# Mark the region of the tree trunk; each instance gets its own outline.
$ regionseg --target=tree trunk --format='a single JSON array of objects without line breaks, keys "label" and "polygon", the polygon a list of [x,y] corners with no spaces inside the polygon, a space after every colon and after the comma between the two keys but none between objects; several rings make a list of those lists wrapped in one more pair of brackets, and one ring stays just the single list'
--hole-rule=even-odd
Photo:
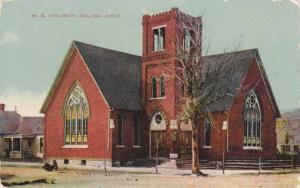
[{"label": "tree trunk", "polygon": [[198,131],[196,124],[195,126],[195,122],[192,122],[192,174],[199,174],[200,170],[198,163],[199,161],[198,143],[198,133],[197,129]]}]

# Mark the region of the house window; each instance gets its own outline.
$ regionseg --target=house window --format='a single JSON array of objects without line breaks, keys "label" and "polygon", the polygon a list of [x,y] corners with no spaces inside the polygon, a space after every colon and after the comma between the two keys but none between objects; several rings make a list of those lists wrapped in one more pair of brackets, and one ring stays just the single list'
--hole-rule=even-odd
[{"label": "house window", "polygon": [[152,98],[156,98],[157,96],[157,81],[156,77],[152,77],[151,82],[152,97]]},{"label": "house window", "polygon": [[260,147],[261,145],[261,112],[259,102],[256,94],[253,90],[251,91],[250,91],[246,97],[244,108],[244,140],[243,142],[245,147],[255,148],[256,147]]},{"label": "house window", "polygon": [[30,138],[28,141],[28,147],[31,148],[32,144],[32,140]]},{"label": "house window", "polygon": [[165,81],[164,76],[161,76],[160,79],[160,97],[164,97],[165,95]]},{"label": "house window", "polygon": [[207,119],[205,119],[204,124],[204,146],[211,146],[211,122]]},{"label": "house window", "polygon": [[153,42],[154,42],[153,46],[153,50],[156,51],[161,51],[165,49],[165,29],[164,27],[160,27],[162,28],[153,29]]},{"label": "house window", "polygon": [[21,149],[21,145],[20,147],[21,143],[20,145],[21,139],[19,138],[14,138],[13,141],[13,151],[20,151]]},{"label": "house window", "polygon": [[85,165],[84,166],[86,165],[86,160],[81,160],[81,165]]},{"label": "house window", "polygon": [[83,91],[77,84],[72,90],[67,99],[64,108],[64,129],[65,127],[64,139],[65,145],[74,145],[87,144],[88,140],[88,136],[87,121],[89,114],[89,108],[87,100]]},{"label": "house window", "polygon": [[118,117],[117,132],[117,145],[123,145],[123,115],[119,114]]},{"label": "house window", "polygon": [[135,115],[134,118],[134,146],[138,146],[140,145],[139,140],[139,120],[137,115]]},{"label": "house window", "polygon": [[42,138],[40,138],[40,152],[43,152],[44,148],[44,139]]},{"label": "house window", "polygon": [[186,51],[190,51],[191,47],[191,42],[192,42],[191,38],[192,40],[191,33],[190,31],[186,31],[184,32],[183,41],[183,49]]}]

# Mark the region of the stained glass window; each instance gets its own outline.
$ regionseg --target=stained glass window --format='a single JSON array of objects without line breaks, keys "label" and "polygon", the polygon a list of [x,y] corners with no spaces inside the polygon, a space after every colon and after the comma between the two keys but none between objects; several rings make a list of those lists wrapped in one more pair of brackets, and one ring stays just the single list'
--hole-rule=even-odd
[{"label": "stained glass window", "polygon": [[65,145],[74,145],[87,144],[87,133],[88,135],[87,128],[87,119],[89,115],[89,109],[87,100],[83,91],[78,85],[76,85],[69,94],[64,107],[64,139]]},{"label": "stained glass window", "polygon": [[243,139],[244,146],[249,147],[260,147],[261,145],[261,112],[259,102],[256,93],[252,90],[247,94],[245,102],[244,111],[244,141]]}]

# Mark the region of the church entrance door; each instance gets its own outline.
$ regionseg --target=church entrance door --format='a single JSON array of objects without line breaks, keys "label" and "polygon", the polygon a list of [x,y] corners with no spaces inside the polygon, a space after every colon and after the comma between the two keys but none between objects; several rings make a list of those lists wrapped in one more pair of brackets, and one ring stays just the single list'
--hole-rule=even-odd
[{"label": "church entrance door", "polygon": [[150,127],[150,157],[167,157],[167,152],[166,131],[166,124],[165,119],[161,113],[160,112],[156,112],[153,116],[151,120]]}]

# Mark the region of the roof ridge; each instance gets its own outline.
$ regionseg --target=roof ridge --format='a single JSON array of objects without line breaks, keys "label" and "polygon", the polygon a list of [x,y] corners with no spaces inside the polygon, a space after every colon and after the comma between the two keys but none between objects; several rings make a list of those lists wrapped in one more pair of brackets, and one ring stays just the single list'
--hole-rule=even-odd
[{"label": "roof ridge", "polygon": [[77,46],[76,42],[77,43],[85,45],[88,45],[96,48],[100,48],[104,50],[108,50],[113,52],[120,53],[133,56],[140,57],[141,57],[141,56],[133,54],[131,54],[127,52],[119,51],[112,49],[102,47],[91,44],[88,43],[75,40],[73,41],[75,45],[76,46]]},{"label": "roof ridge", "polygon": [[209,57],[217,56],[221,55],[232,54],[245,52],[249,51],[253,51],[257,52],[258,50],[258,48],[252,48],[248,49],[242,50],[227,52],[214,54],[203,56],[204,58]]},{"label": "roof ridge", "polygon": [[21,116],[24,118],[44,118],[44,116]]}]

